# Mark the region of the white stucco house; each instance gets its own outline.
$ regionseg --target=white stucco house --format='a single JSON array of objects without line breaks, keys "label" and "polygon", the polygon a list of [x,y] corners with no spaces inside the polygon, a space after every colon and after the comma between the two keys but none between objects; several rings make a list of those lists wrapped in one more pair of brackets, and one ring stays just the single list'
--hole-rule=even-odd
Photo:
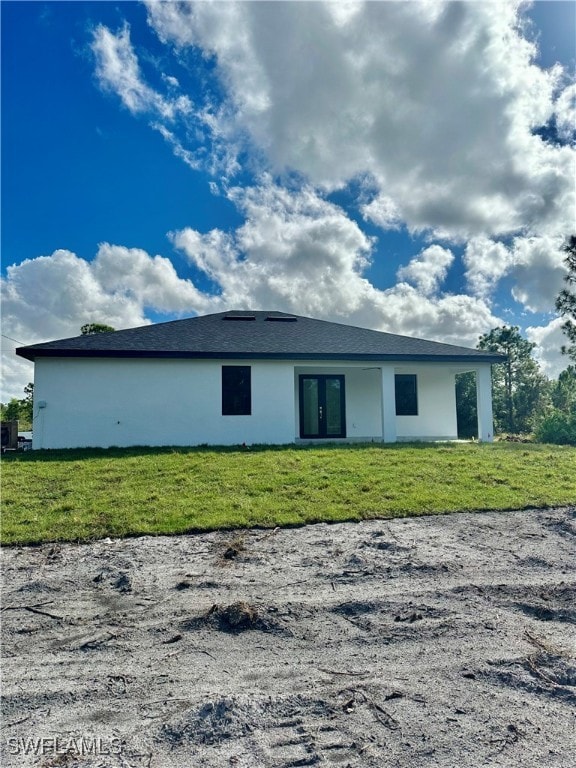
[{"label": "white stucco house", "polygon": [[448,440],[457,438],[455,375],[461,372],[476,371],[479,440],[492,441],[491,364],[503,361],[502,355],[277,312],[231,311],[148,326],[43,343],[19,348],[17,354],[35,363],[33,448],[190,445],[283,444],[311,441],[369,441]]}]

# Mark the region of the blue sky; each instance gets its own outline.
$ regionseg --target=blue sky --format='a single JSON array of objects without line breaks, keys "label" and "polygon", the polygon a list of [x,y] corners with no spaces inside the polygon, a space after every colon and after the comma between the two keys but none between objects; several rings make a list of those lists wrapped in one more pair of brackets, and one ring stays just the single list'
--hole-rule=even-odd
[{"label": "blue sky", "polygon": [[394,3],[223,3],[2,2],[2,221],[3,399],[19,395],[32,376],[31,365],[14,357],[14,340],[27,343],[74,335],[85,322],[106,322],[120,328],[230,308],[278,309],[390,331],[474,346],[479,335],[502,323],[517,324],[534,343],[545,371],[553,377],[568,363],[558,352],[563,340],[552,304],[563,282],[562,242],[575,229],[574,87],[576,6],[570,2],[505,3],[406,2]]}]

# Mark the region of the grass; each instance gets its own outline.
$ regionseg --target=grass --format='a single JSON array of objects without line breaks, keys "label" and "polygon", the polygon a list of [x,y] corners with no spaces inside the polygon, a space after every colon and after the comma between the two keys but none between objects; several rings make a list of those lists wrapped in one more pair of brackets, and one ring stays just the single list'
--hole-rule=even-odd
[{"label": "grass", "polygon": [[7,455],[3,460],[2,485],[2,544],[16,544],[148,534],[167,534],[258,526],[270,527],[328,521],[345,521],[431,514],[466,510],[515,509],[576,503],[576,447],[494,443],[486,444],[341,445],[237,448],[151,448],[44,451]]}]

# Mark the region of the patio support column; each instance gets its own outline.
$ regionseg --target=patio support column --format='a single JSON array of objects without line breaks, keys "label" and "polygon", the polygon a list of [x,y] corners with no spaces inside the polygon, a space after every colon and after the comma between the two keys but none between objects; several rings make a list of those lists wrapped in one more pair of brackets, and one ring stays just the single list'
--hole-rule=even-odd
[{"label": "patio support column", "polygon": [[478,440],[484,442],[493,442],[493,422],[492,399],[491,365],[487,365],[477,368],[476,375],[477,409],[478,419]]},{"label": "patio support column", "polygon": [[396,425],[395,383],[395,372],[393,366],[385,366],[383,365],[381,369],[382,423],[382,438],[383,442],[390,443],[395,443],[397,438]]}]

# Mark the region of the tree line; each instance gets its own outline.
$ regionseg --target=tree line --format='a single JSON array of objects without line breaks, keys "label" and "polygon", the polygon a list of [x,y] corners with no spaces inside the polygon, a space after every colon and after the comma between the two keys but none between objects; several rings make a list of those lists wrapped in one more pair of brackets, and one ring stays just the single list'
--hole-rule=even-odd
[{"label": "tree line", "polygon": [[[476,348],[507,355],[506,362],[492,366],[494,426],[496,433],[513,435],[522,434],[534,434],[539,441],[576,444],[576,365],[570,364],[560,374],[557,380],[549,380],[542,372],[538,363],[533,357],[533,351],[536,345],[523,338],[517,326],[501,326],[480,337]],[[576,294],[573,289],[576,284],[576,236],[572,235],[565,246],[567,274],[565,278],[566,286],[556,298],[555,308],[564,320],[562,328],[568,342],[560,351],[576,364]],[[467,373],[457,377],[457,403],[459,436],[472,437],[477,434],[476,392],[475,374]]]},{"label": "tree line", "polygon": [[[501,326],[480,337],[476,348],[506,355],[506,362],[492,366],[493,413],[495,434],[534,434],[539,441],[576,444],[576,365],[570,363],[556,380],[550,380],[543,373],[533,355],[535,344],[522,337],[518,326]],[[568,341],[560,351],[576,364],[576,235],[571,235],[564,248],[567,271],[565,278],[566,285],[559,294],[554,304],[563,321],[562,329]],[[476,375],[472,372],[457,375],[456,394],[459,437],[466,438],[477,436]],[[33,412],[33,384],[29,383],[24,389],[25,397],[21,400],[14,398],[7,404],[0,404],[1,420],[21,420],[21,428],[31,428]],[[82,326],[81,335],[109,332],[116,329],[106,324],[90,323]]]}]

